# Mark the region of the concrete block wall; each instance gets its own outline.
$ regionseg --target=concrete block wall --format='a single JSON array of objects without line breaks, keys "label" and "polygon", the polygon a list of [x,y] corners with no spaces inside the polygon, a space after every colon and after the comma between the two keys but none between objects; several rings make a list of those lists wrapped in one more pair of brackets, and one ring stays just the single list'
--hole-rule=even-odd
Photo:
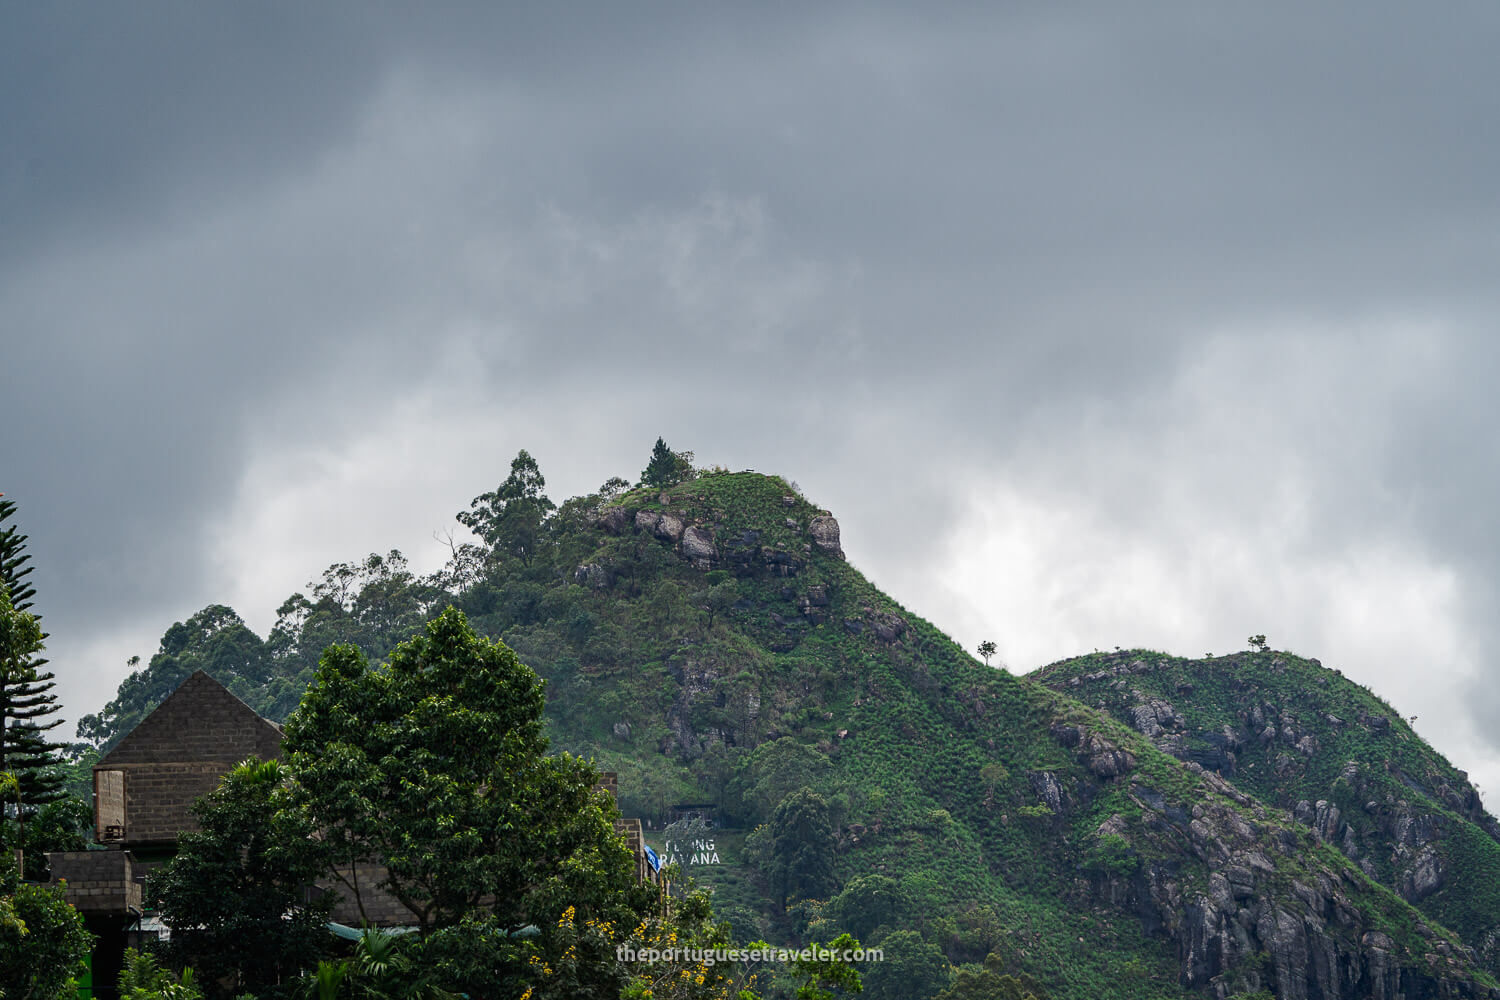
[{"label": "concrete block wall", "polygon": [[126,819],[123,842],[126,846],[175,843],[182,833],[199,831],[200,827],[191,810],[196,800],[216,789],[227,769],[220,763],[179,763],[175,764],[150,764],[124,768],[125,806]]},{"label": "concrete block wall", "polygon": [[[392,894],[376,887],[388,875],[384,866],[372,864],[360,864],[356,866],[340,866],[335,869],[335,874],[349,880],[357,873],[360,898],[363,902],[364,918],[374,927],[416,926],[417,917]],[[319,886],[340,895],[330,917],[336,922],[356,927],[361,925],[360,907],[350,888],[337,878],[320,879]]]},{"label": "concrete block wall", "polygon": [[281,728],[266,720],[202,670],[191,676],[96,765],[101,769],[114,769],[123,765],[152,763],[215,762],[225,765],[224,771],[252,755],[265,759],[280,758]]},{"label": "concrete block wall", "polygon": [[125,821],[125,805],[124,772],[120,770],[106,770],[94,769],[96,839],[100,844],[123,841]]},{"label": "concrete block wall", "polygon": [[[193,674],[95,766],[96,804],[96,838],[102,843],[117,842],[125,845],[170,844],[181,834],[199,829],[190,807],[197,798],[213,790],[225,773],[247,758],[275,759],[280,757],[281,728],[264,719],[203,671]],[[123,837],[112,836],[115,826],[123,827]]]},{"label": "concrete block wall", "polygon": [[130,907],[138,911],[142,909],[142,887],[135,879],[136,873],[132,857],[123,850],[64,852],[48,854],[53,880],[63,882],[65,900],[82,913],[125,913]]}]

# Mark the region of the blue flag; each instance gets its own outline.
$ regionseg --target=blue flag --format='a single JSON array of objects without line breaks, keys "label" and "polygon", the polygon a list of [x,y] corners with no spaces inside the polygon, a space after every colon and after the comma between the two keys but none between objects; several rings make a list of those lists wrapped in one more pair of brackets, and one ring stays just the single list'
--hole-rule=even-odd
[{"label": "blue flag", "polygon": [[643,845],[647,858],[654,872],[659,872],[661,867],[660,861],[654,850],[648,845]]}]

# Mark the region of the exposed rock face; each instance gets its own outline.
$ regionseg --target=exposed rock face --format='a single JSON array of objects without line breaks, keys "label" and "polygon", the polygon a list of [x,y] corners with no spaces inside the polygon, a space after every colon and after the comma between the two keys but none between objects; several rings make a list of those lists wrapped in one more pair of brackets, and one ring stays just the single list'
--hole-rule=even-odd
[{"label": "exposed rock face", "polygon": [[682,534],[682,552],[695,566],[701,569],[707,568],[717,560],[717,550],[714,543],[713,533],[708,529],[694,526],[686,528]]},{"label": "exposed rock face", "polygon": [[1084,764],[1099,778],[1114,778],[1125,774],[1135,767],[1136,761],[1134,755],[1085,728],[1060,724],[1051,728],[1051,734],[1062,746],[1075,750],[1079,762]]},{"label": "exposed rock face", "polygon": [[597,563],[590,563],[578,566],[574,573],[574,581],[580,585],[589,587],[593,589],[606,589],[614,583],[610,571]]},{"label": "exposed rock face", "polygon": [[1070,804],[1067,795],[1055,775],[1048,770],[1038,772],[1028,772],[1027,776],[1029,784],[1037,796],[1054,813],[1062,813],[1066,804]]},{"label": "exposed rock face", "polygon": [[892,643],[898,641],[908,628],[906,621],[898,615],[887,613],[881,613],[873,616],[872,628],[875,636],[883,642]]},{"label": "exposed rock face", "polygon": [[681,518],[669,513],[661,514],[652,529],[653,534],[660,539],[674,544],[682,538],[685,529],[685,525]]},{"label": "exposed rock face", "polygon": [[[1133,782],[1129,794],[1144,809],[1141,821],[1133,826],[1112,815],[1095,835],[1112,834],[1134,844],[1157,840],[1158,846],[1181,837],[1209,867],[1208,891],[1190,892],[1174,864],[1148,864],[1132,882],[1109,876],[1098,888],[1101,894],[1136,911],[1146,926],[1162,928],[1177,944],[1182,984],[1219,997],[1268,989],[1280,1000],[1355,1000],[1359,998],[1492,998],[1499,995],[1475,984],[1461,966],[1473,956],[1426,925],[1416,930],[1427,943],[1426,954],[1407,953],[1382,931],[1371,927],[1352,894],[1363,888],[1350,875],[1328,867],[1314,866],[1309,880],[1284,883],[1275,857],[1306,858],[1309,836],[1247,819],[1243,810],[1262,808],[1240,792],[1232,803],[1221,797],[1233,788],[1211,772],[1195,771],[1218,795],[1193,804],[1171,802],[1159,791]],[[1039,799],[1066,806],[1066,800],[1054,794],[1042,772],[1027,775]],[[1091,738],[1074,727],[1054,727],[1054,737],[1083,749]],[[1314,819],[1318,810],[1309,803],[1304,810]]]},{"label": "exposed rock face", "polygon": [[[1311,837],[1335,848],[1365,875],[1434,915],[1455,912],[1452,900],[1465,899],[1462,866],[1455,861],[1461,816],[1499,840],[1496,822],[1485,813],[1466,776],[1436,763],[1380,754],[1368,737],[1406,740],[1394,716],[1359,707],[1359,691],[1335,691],[1337,677],[1307,675],[1316,664],[1277,657],[1203,666],[1172,658],[1104,655],[1075,673],[1046,682],[1118,717],[1161,749],[1189,765],[1215,791],[1245,808],[1238,818],[1193,808],[1185,831],[1210,870],[1209,890],[1199,898],[1185,889],[1181,908],[1174,911],[1168,887],[1155,887],[1154,918],[1169,927],[1180,920],[1184,982],[1226,996],[1269,988],[1278,998],[1469,997],[1490,995],[1469,976],[1469,962],[1500,970],[1500,923],[1491,935],[1481,914],[1448,929],[1463,934],[1463,943],[1419,925],[1419,938],[1376,927],[1357,871],[1323,863],[1319,880],[1300,875],[1290,888],[1257,861],[1306,854],[1295,828],[1223,779],[1228,776],[1282,804]],[[1088,753],[1091,733],[1077,725],[1053,727],[1053,735],[1103,780],[1129,780],[1109,754]],[[1218,702],[1195,696],[1196,670],[1211,678]],[[1332,778],[1310,779],[1326,772],[1329,755],[1354,754]],[[1257,964],[1256,955],[1268,956],[1258,987],[1244,972]],[[1173,807],[1160,796],[1140,796],[1159,814]],[[1291,684],[1268,680],[1294,671],[1302,676]],[[1115,903],[1126,887],[1115,884],[1106,891]],[[1164,815],[1165,824],[1180,830],[1184,825]],[[1125,838],[1138,843],[1139,830]]]},{"label": "exposed rock face", "polygon": [[630,523],[629,514],[621,507],[611,507],[601,513],[597,523],[603,530],[612,535],[620,535]]},{"label": "exposed rock face", "polygon": [[761,550],[762,563],[769,572],[782,577],[788,577],[795,576],[802,567],[802,561],[783,549],[774,549],[765,545]]},{"label": "exposed rock face", "polygon": [[809,525],[809,530],[815,545],[821,550],[840,559],[844,559],[845,555],[841,548],[839,524],[834,517],[827,515],[813,517]]},{"label": "exposed rock face", "polygon": [[717,703],[719,687],[726,673],[717,663],[692,658],[672,663],[672,672],[680,687],[676,698],[668,713],[667,722],[671,731],[662,749],[668,752],[675,752],[690,760],[699,757],[713,745],[734,743],[733,735],[718,727],[695,727],[692,720],[705,708]]}]

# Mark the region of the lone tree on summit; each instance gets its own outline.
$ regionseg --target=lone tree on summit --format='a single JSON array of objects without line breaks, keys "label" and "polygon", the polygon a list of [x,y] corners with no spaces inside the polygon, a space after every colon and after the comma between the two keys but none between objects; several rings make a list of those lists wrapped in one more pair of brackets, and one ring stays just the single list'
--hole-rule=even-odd
[{"label": "lone tree on summit", "polygon": [[660,488],[674,485],[678,480],[678,459],[659,436],[655,443],[649,463],[642,474],[641,481],[643,485]]},{"label": "lone tree on summit", "polygon": [[987,667],[991,658],[997,653],[997,644],[990,640],[983,640],[977,648],[978,654],[982,657]]}]

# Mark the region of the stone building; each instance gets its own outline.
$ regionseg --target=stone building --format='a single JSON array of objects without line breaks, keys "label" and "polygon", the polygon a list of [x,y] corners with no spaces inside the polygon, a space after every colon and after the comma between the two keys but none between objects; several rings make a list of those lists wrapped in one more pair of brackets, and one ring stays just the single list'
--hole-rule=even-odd
[{"label": "stone building", "polygon": [[[94,997],[113,1000],[125,949],[159,933],[160,926],[142,907],[145,876],[175,854],[179,836],[200,828],[190,809],[197,799],[214,789],[225,774],[247,758],[280,759],[282,727],[265,719],[202,670],[189,678],[93,767],[96,841],[103,849],[49,854],[53,880],[65,882],[64,897],[82,914],[87,930],[97,938],[90,976]],[[385,876],[379,865],[360,865],[358,874],[365,920],[377,927],[414,926],[417,922],[402,903],[374,886]],[[621,819],[615,825],[635,854],[637,880],[655,881],[655,873],[646,858],[639,819]],[[340,892],[332,916],[339,924],[360,924],[360,908],[331,877],[322,888]],[[616,775],[603,774],[600,786],[617,799]]]},{"label": "stone building", "polygon": [[53,880],[65,881],[65,898],[82,914],[87,930],[97,938],[90,971],[95,997],[113,998],[124,949],[141,939],[143,883],[148,873],[174,854],[179,835],[199,829],[190,807],[197,798],[215,788],[224,774],[249,757],[279,758],[282,733],[280,727],[260,716],[206,673],[199,670],[183,682],[172,694],[94,766],[95,841],[106,849],[49,854]]}]

